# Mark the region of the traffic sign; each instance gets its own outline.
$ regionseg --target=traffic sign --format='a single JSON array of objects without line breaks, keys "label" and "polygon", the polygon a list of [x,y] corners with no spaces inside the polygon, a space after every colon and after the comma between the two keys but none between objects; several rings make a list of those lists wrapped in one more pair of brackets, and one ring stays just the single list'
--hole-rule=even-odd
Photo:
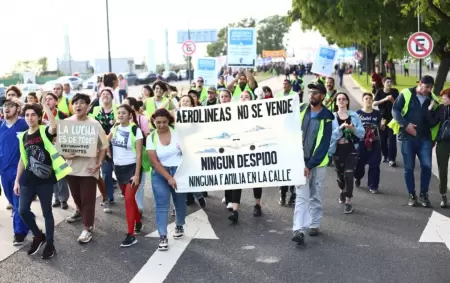
[{"label": "traffic sign", "polygon": [[410,36],[407,42],[407,47],[408,51],[412,57],[419,59],[422,59],[428,56],[432,53],[433,49],[433,40],[430,35],[424,32],[416,32]]},{"label": "traffic sign", "polygon": [[182,48],[183,51],[186,56],[191,56],[195,53],[196,49],[196,47],[195,42],[191,40],[188,40],[184,42],[183,41]]},{"label": "traffic sign", "polygon": [[360,51],[355,51],[354,56],[354,58],[358,61],[362,60],[364,56],[362,52]]},{"label": "traffic sign", "polygon": [[358,61],[361,61],[364,57],[363,52],[358,50],[358,52],[357,50],[354,54],[354,59]]}]

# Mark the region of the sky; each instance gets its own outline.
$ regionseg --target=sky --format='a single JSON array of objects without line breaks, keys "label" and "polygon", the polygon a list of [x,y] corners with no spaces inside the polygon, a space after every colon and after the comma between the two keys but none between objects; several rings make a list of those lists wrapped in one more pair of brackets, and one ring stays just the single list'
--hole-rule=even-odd
[{"label": "sky", "polygon": [[[276,14],[285,15],[291,6],[291,0],[277,0],[275,5],[261,5],[261,0],[231,0],[215,2],[208,0],[166,0],[162,1],[148,0],[109,0],[110,37],[112,58],[134,58],[136,63],[142,62],[146,56],[148,48],[148,40],[152,39],[155,44],[155,56],[157,65],[165,61],[164,30],[169,29],[169,62],[174,63],[183,63],[181,44],[176,43],[177,30],[194,29],[218,29],[247,17],[252,17],[258,20]],[[17,60],[33,60],[46,56],[49,61],[49,69],[56,69],[57,58],[62,58],[64,51],[64,31],[67,26],[70,43],[70,53],[73,60],[87,60],[92,61],[97,58],[107,58],[106,0],[79,0],[75,1],[59,0],[2,0],[2,14],[0,18],[3,41],[0,53],[0,74],[10,71]],[[322,44],[326,44],[326,40],[316,32],[301,33],[300,24],[294,23],[288,36],[288,52]],[[194,58],[206,55],[206,44],[198,44]],[[223,3],[221,7],[217,3]]]}]

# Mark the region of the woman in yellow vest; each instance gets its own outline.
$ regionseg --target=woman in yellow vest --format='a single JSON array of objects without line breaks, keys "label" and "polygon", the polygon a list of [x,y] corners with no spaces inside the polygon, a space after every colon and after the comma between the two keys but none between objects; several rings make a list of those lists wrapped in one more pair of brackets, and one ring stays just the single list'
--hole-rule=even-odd
[{"label": "woman in yellow vest", "polygon": [[[46,244],[42,254],[42,259],[49,259],[55,255],[55,248],[53,243],[54,229],[54,222],[52,210],[53,185],[59,180],[71,173],[71,169],[57,151],[53,145],[52,141],[56,133],[56,123],[52,112],[44,103],[44,108],[50,122],[50,126],[40,126],[43,115],[42,107],[38,104],[34,103],[32,104],[26,104],[23,111],[29,130],[18,135],[19,141],[20,156],[14,188],[15,195],[20,195],[19,204],[19,213],[22,219],[32,232],[34,237],[31,245],[28,251],[28,255],[32,255],[36,254],[44,243]],[[33,214],[30,209],[31,202],[36,194],[41,204],[42,212],[45,220],[46,236],[38,227]]]}]

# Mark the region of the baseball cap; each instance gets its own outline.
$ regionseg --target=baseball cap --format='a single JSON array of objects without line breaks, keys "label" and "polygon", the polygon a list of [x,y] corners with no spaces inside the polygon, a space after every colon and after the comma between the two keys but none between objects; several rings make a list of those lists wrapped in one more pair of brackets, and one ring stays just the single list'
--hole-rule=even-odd
[{"label": "baseball cap", "polygon": [[425,84],[429,84],[434,85],[434,78],[432,76],[426,75],[422,77],[420,81],[421,83]]},{"label": "baseball cap", "polygon": [[210,86],[207,90],[209,92],[211,92],[216,93],[217,91],[217,90],[214,86]]},{"label": "baseball cap", "polygon": [[321,94],[326,94],[326,89],[322,82],[315,82],[317,83],[312,83],[308,84],[308,88],[310,89],[314,89],[318,90]]}]

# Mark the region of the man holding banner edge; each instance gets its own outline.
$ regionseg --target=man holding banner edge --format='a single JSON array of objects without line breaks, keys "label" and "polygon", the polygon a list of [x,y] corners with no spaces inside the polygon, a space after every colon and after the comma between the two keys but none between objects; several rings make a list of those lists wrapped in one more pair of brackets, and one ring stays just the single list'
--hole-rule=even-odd
[{"label": "man holding banner edge", "polygon": [[319,232],[320,221],[323,215],[322,196],[322,191],[326,174],[326,167],[328,163],[328,151],[331,139],[333,114],[322,104],[326,94],[326,87],[321,83],[317,82],[308,85],[309,104],[304,103],[300,105],[300,120],[302,131],[302,135],[305,165],[304,174],[306,178],[306,185],[301,185],[296,187],[296,200],[293,221],[293,241],[299,244],[304,244],[304,234],[308,228],[310,236],[317,236]]}]

